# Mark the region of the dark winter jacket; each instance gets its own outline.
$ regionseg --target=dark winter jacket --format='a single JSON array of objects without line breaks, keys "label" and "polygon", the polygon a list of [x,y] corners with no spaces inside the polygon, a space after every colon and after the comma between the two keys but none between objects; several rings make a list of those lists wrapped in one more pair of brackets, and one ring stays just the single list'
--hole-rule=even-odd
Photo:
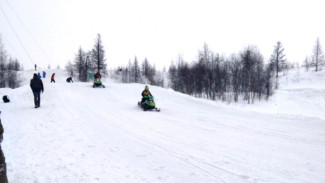
[{"label": "dark winter jacket", "polygon": [[152,96],[152,95],[149,90],[144,90],[142,93],[142,97],[147,96]]},{"label": "dark winter jacket", "polygon": [[38,92],[42,91],[43,92],[44,90],[42,80],[38,78],[37,74],[34,74],[33,79],[31,79],[30,86],[33,92]]},{"label": "dark winter jacket", "polygon": [[0,121],[0,144],[2,142],[3,138],[4,129],[1,122],[1,118]]},{"label": "dark winter jacket", "polygon": [[[3,136],[4,130],[1,122],[1,118],[0,120],[0,143],[1,143],[3,139]],[[5,158],[3,153],[1,149],[1,144],[0,146],[0,164],[4,162],[5,162]]]},{"label": "dark winter jacket", "polygon": [[65,80],[70,83],[71,82],[73,82],[72,77],[69,77]]},{"label": "dark winter jacket", "polygon": [[94,79],[98,78],[101,78],[101,76],[99,72],[97,72],[94,77],[96,78]]}]

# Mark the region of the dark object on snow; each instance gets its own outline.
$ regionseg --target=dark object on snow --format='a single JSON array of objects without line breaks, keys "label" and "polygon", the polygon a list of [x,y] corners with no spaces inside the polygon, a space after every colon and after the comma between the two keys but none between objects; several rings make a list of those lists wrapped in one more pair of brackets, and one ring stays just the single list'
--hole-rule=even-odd
[{"label": "dark object on snow", "polygon": [[[7,169],[4,155],[0,144],[0,182],[3,183],[8,183],[7,174]],[[1,118],[0,121],[0,143],[1,143],[3,139],[3,135],[4,131],[3,127],[1,123]]]},{"label": "dark object on snow", "polygon": [[51,83],[54,82],[55,84],[55,73],[53,73],[51,77]]},{"label": "dark object on snow", "polygon": [[33,92],[41,92],[41,91],[43,92],[44,90],[42,80],[38,78],[37,74],[36,73],[33,75],[33,79],[31,79],[30,86]]},{"label": "dark object on snow", "polygon": [[10,102],[10,100],[8,96],[6,95],[4,95],[3,98],[3,102],[6,103]]},{"label": "dark object on snow", "polygon": [[40,107],[40,94],[41,90],[43,93],[44,89],[43,84],[41,79],[39,79],[36,73],[35,73],[33,77],[33,79],[31,79],[30,86],[33,92],[34,97],[34,101],[35,107],[36,108]]},{"label": "dark object on snow", "polygon": [[65,80],[69,83],[73,83],[72,77],[69,77]]}]

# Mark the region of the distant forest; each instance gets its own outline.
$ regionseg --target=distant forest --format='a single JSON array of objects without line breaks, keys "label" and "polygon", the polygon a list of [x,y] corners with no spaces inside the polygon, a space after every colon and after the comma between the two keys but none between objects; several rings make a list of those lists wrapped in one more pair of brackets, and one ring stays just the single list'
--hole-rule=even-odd
[{"label": "distant forest", "polygon": [[[240,98],[252,104],[256,100],[268,99],[278,87],[278,82],[279,74],[295,66],[285,59],[285,50],[281,42],[277,42],[274,46],[274,50],[269,59],[265,59],[256,46],[248,46],[238,53],[235,53],[228,57],[223,56],[210,50],[207,44],[204,44],[203,49],[198,51],[198,58],[194,61],[190,63],[186,61],[180,56],[177,61],[173,61],[167,70],[158,71],[146,58],[140,63],[136,56],[132,63],[130,60],[127,66],[120,66],[109,73],[111,78],[123,83],[140,83],[154,85],[173,89],[192,96],[214,100],[220,100],[229,102],[233,101],[238,102]],[[98,34],[92,49],[87,52],[80,47],[75,55],[73,62],[68,62],[65,68],[69,75],[75,78],[81,82],[86,82],[89,80],[88,73],[94,73],[99,71],[104,75],[108,76],[107,66],[104,49],[100,34]],[[0,88],[8,87],[11,88],[16,88],[20,86],[21,80],[18,73],[23,69],[18,60],[8,55],[0,37]],[[325,64],[324,54],[319,39],[317,39],[313,48],[313,53],[310,57],[306,57],[302,66],[308,71],[320,71]]]},{"label": "distant forest", "polygon": [[21,82],[21,80],[19,76],[18,71],[22,70],[22,67],[18,60],[13,58],[8,55],[2,42],[1,37],[0,38],[0,88],[4,88],[7,87],[12,88],[16,88],[20,86]]},{"label": "distant forest", "polygon": [[[274,50],[269,59],[265,59],[256,46],[248,46],[238,53],[235,53],[228,57],[223,56],[210,50],[207,44],[204,44],[203,49],[198,51],[198,58],[194,61],[190,63],[186,61],[180,56],[177,61],[173,61],[167,70],[158,71],[146,58],[140,63],[136,56],[133,62],[129,61],[128,66],[120,66],[110,73],[110,76],[119,82],[126,83],[140,83],[153,85],[170,88],[175,90],[192,96],[214,100],[220,100],[229,102],[233,101],[238,102],[240,98],[252,104],[256,100],[268,99],[278,87],[278,79],[280,73],[294,67],[293,64],[288,62],[285,57],[285,50],[281,42],[277,42],[274,46]],[[104,75],[108,75],[107,66],[104,49],[100,34],[98,34],[92,50],[86,51],[80,47],[75,55],[73,62],[68,62],[65,67],[68,75],[76,78],[83,83],[89,80],[88,73],[100,71]],[[19,87],[21,82],[18,72],[23,69],[21,65],[17,59],[10,57],[7,53],[0,37],[0,88],[8,87],[13,88]],[[325,65],[324,54],[319,39],[317,39],[313,48],[313,53],[310,57],[306,57],[302,66],[308,71],[319,71]]]},{"label": "distant forest", "polygon": [[[252,104],[256,100],[268,100],[279,86],[278,82],[279,74],[295,66],[286,60],[285,51],[281,42],[277,42],[274,46],[274,50],[269,59],[265,59],[256,46],[248,46],[238,53],[227,57],[221,55],[210,50],[207,44],[204,44],[203,49],[199,51],[197,60],[191,63],[187,62],[180,56],[176,62],[172,62],[168,70],[158,71],[146,58],[140,63],[136,56],[133,62],[129,61],[128,66],[120,66],[111,73],[111,77],[119,82],[126,83],[141,83],[171,88],[176,91],[187,94],[192,96],[214,100],[220,100],[229,102],[233,101],[238,102],[240,98]],[[88,81],[88,72],[100,72],[107,75],[105,53],[102,43],[100,34],[99,34],[91,51],[85,51],[80,47],[74,59],[73,63],[69,62],[66,66],[66,70],[68,71],[70,76],[78,77],[79,81],[85,82]],[[324,64],[324,57],[319,40],[317,39],[314,47],[312,56],[306,58],[303,65],[306,69],[306,71],[310,70],[319,71]]]}]

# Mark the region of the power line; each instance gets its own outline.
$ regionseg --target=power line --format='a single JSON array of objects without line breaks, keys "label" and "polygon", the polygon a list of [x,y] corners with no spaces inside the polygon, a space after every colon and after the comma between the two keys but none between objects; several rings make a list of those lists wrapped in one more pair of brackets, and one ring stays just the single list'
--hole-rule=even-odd
[{"label": "power line", "polygon": [[33,35],[25,25],[21,19],[18,15],[14,10],[10,4],[7,0],[5,0],[8,5],[17,18],[29,34],[32,38],[38,47],[45,56],[49,61],[51,64],[52,62],[52,61],[46,53],[42,47],[38,42]]},{"label": "power line", "polygon": [[29,53],[25,47],[23,43],[17,33],[10,21],[6,14],[0,5],[0,9],[4,16],[7,21],[12,29],[16,36],[19,41],[19,42],[23,48],[26,53],[32,64],[34,64],[33,60],[30,55]]},{"label": "power line", "polygon": [[9,44],[9,46],[12,50],[16,56],[14,57],[16,57],[20,60],[23,60],[20,58],[22,58],[20,54],[18,53],[14,47],[9,41],[7,41],[9,40],[4,37],[2,37],[5,43],[6,42],[8,46]]}]

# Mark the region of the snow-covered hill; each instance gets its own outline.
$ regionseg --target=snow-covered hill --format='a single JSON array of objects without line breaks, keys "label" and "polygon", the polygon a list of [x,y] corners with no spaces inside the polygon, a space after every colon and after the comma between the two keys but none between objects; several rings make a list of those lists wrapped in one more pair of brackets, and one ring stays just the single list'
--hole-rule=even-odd
[{"label": "snow-covered hill", "polygon": [[[311,182],[316,183],[325,182],[325,124],[324,105],[325,99],[324,72],[314,73],[292,73],[288,78],[283,77],[279,89],[269,102],[257,102],[253,105],[239,104],[228,105],[213,101],[198,99],[166,89],[151,86],[150,89],[156,99],[156,104],[163,110],[159,112],[144,112],[136,106],[144,86],[140,84],[118,84],[106,81],[106,88],[93,89],[90,83],[77,83],[70,84],[65,82],[65,72],[47,70],[48,78],[44,79],[45,91],[41,97],[41,108],[35,109],[33,103],[33,96],[28,84],[34,71],[24,71],[25,85],[17,89],[0,89],[0,95],[8,94],[13,102],[6,104],[0,102],[1,117],[5,132],[2,146],[7,160],[9,181],[13,183],[77,183],[81,182],[94,183],[120,182],[177,183],[227,183],[256,182],[271,183],[285,182],[300,183]],[[56,83],[50,83],[49,77],[52,72],[56,73]]]}]

